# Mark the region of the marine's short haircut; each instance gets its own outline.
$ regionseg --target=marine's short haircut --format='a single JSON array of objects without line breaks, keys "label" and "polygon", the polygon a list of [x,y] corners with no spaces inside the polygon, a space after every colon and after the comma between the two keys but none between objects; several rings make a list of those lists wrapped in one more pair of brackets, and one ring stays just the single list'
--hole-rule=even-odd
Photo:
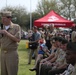
[{"label": "marine's short haircut", "polygon": [[57,41],[62,42],[63,38],[58,36],[55,37],[51,39]]},{"label": "marine's short haircut", "polygon": [[61,43],[63,44],[67,44],[68,42],[69,41],[63,38]]}]

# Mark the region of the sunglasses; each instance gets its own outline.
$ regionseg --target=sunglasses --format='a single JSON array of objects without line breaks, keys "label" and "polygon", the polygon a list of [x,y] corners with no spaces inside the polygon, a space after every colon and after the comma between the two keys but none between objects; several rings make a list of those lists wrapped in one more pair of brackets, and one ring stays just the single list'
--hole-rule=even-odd
[{"label": "sunglasses", "polygon": [[4,16],[1,18],[5,17],[8,18],[12,18],[12,16]]},{"label": "sunglasses", "polygon": [[8,18],[12,18],[12,16],[5,16]]}]

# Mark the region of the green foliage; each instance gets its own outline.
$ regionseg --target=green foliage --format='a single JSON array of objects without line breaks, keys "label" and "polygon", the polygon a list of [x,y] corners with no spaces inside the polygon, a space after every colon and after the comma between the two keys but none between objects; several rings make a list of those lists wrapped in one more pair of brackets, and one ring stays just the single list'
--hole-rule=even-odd
[{"label": "green foliage", "polygon": [[42,17],[41,16],[41,15],[36,12],[33,12],[32,15],[32,26],[34,22],[34,21]]},{"label": "green foliage", "polygon": [[59,6],[60,11],[60,15],[61,14],[66,17],[66,18],[71,20],[71,19],[75,18],[76,14],[76,0],[58,0],[60,1],[59,4],[60,8]]},{"label": "green foliage", "polygon": [[18,50],[19,56],[19,68],[18,75],[35,75],[35,72],[32,72],[28,70],[34,66],[34,62],[35,62],[33,59],[31,65],[27,65],[28,61],[28,51],[30,50],[25,48],[26,40],[21,40],[19,44]]},{"label": "green foliage", "polygon": [[[76,15],[76,0],[39,0],[39,2],[38,2],[36,10],[32,12],[31,10],[32,20],[32,26],[33,26],[34,21],[44,16],[52,10],[53,10],[63,16],[67,18],[68,19],[74,19]],[[17,7],[13,6],[7,6],[7,8],[5,7],[1,9],[4,10],[11,10],[13,14],[13,19],[12,19],[14,23],[16,23],[20,25],[24,30],[28,30],[30,27],[30,12],[27,11],[25,7],[21,6],[15,6]],[[0,23],[1,21],[1,15],[0,17]]]},{"label": "green foliage", "polygon": [[13,7],[15,6],[8,6],[6,9],[6,7],[1,10],[1,11],[5,10],[12,11],[12,15],[13,13],[12,18],[13,16],[12,20],[13,22],[18,24],[23,28],[25,28],[23,29],[27,28],[28,24],[27,26],[28,22],[29,16],[25,7],[19,6]]},{"label": "green foliage", "polygon": [[42,0],[38,3],[37,10],[36,11],[42,16],[46,15],[46,14],[52,10],[58,11],[56,10],[58,10],[58,6],[57,5],[56,0]]}]

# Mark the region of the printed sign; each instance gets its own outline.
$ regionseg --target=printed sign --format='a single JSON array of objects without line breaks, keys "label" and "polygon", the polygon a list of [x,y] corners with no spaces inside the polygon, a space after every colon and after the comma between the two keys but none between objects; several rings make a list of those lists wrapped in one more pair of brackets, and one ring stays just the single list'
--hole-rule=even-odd
[{"label": "printed sign", "polygon": [[48,20],[49,22],[59,20],[56,16],[50,16]]}]

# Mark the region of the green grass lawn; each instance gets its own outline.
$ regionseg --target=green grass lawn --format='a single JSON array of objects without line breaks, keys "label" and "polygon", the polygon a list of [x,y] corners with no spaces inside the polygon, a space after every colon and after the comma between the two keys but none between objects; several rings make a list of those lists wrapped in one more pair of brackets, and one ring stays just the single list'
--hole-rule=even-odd
[{"label": "green grass lawn", "polygon": [[34,66],[35,60],[32,60],[32,61],[31,65],[27,65],[28,61],[28,53],[29,49],[26,49],[25,46],[26,40],[21,40],[19,44],[18,50],[19,56],[19,66],[18,75],[35,75],[35,72],[33,72],[29,71],[29,68],[32,68]]}]

